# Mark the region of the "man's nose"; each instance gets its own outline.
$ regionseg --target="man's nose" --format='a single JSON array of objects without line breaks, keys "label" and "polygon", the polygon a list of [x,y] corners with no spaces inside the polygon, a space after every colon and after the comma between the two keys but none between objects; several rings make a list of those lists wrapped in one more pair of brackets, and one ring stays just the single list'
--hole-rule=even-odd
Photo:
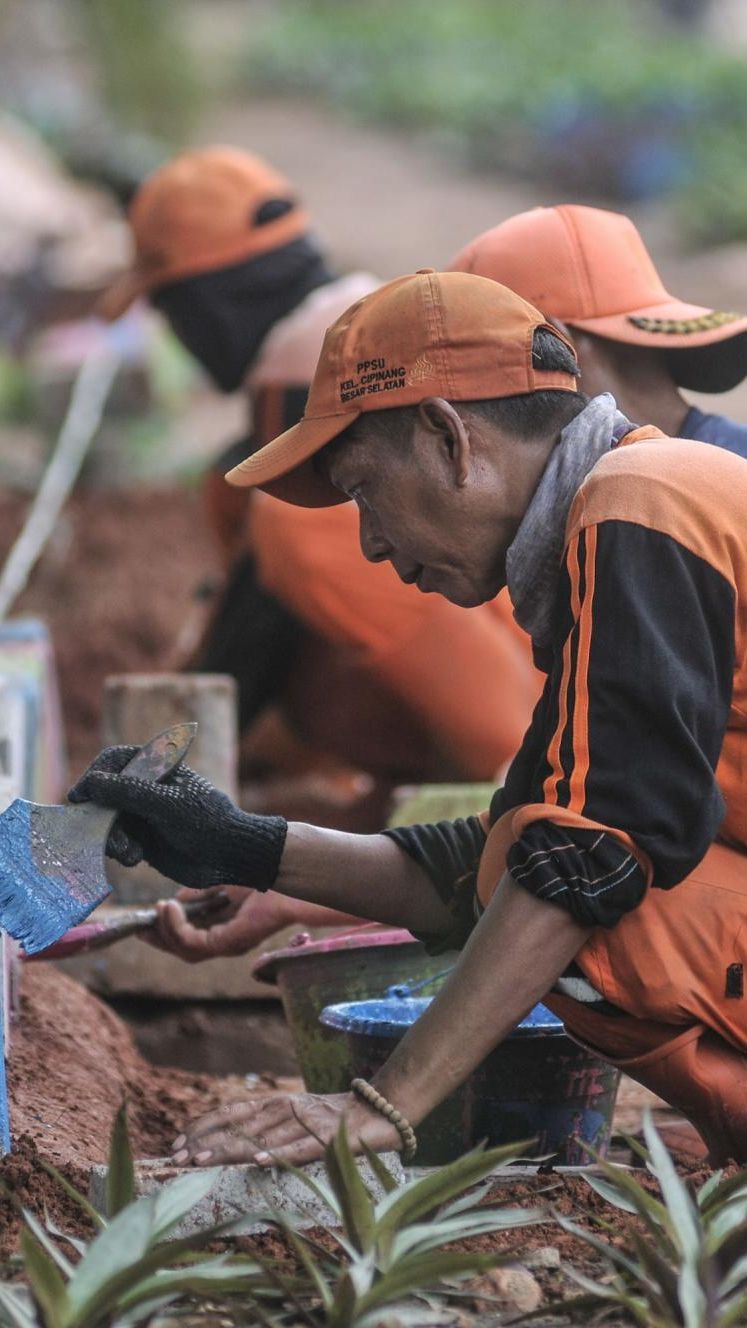
[{"label": "man's nose", "polygon": [[375,563],[387,560],[391,555],[392,547],[379,531],[374,528],[369,520],[362,515],[360,525],[360,543],[364,557],[370,562]]}]

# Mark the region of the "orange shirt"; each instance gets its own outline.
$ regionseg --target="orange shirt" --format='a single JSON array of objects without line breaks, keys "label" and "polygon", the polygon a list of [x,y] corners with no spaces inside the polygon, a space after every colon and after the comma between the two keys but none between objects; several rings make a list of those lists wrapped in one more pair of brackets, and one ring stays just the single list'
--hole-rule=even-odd
[{"label": "orange shirt", "polygon": [[261,582],[317,634],[338,647],[363,677],[375,678],[412,711],[468,779],[488,779],[517,751],[543,681],[532,666],[528,637],[515,625],[506,595],[476,609],[461,609],[435,594],[427,595],[400,581],[390,564],[367,563],[359,549],[357,508],[352,503],[326,509],[300,509],[258,493],[252,521],[252,541]]}]

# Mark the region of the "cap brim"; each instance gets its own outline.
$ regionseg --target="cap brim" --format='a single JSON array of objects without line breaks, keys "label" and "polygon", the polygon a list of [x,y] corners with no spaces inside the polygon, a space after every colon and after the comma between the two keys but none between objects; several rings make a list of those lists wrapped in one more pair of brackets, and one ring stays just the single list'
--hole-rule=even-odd
[{"label": "cap brim", "polygon": [[628,310],[623,313],[588,319],[567,319],[569,326],[617,341],[658,349],[693,349],[726,341],[747,331],[747,317],[739,317],[712,327],[695,330],[671,331],[647,330],[636,325],[632,320],[636,318],[666,322],[690,322],[712,316],[715,310],[675,300],[671,300],[660,304]]},{"label": "cap brim", "polygon": [[241,462],[226,474],[226,481],[237,487],[256,487],[287,502],[306,507],[333,506],[349,500],[329,481],[314,463],[314,458],[321,449],[346,429],[360,415],[359,410],[304,419]]},{"label": "cap brim", "polygon": [[107,322],[113,322],[120,318],[145,291],[145,286],[141,275],[132,269],[123,273],[111,283],[109,287],[103,292],[96,302],[95,313]]}]

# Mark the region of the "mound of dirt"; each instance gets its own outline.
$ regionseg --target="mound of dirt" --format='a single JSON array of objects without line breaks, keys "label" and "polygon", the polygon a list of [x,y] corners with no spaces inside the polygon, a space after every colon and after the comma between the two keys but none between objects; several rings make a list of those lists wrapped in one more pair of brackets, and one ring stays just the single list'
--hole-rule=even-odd
[{"label": "mound of dirt", "polygon": [[[60,1195],[58,1187],[41,1168],[39,1159],[44,1157],[86,1192],[91,1163],[105,1161],[113,1118],[122,1101],[126,1099],[133,1152],[140,1157],[166,1156],[173,1138],[190,1119],[251,1093],[240,1076],[221,1078],[154,1066],[140,1056],[128,1027],[111,1009],[81,985],[47,964],[34,964],[24,970],[20,1021],[14,1026],[8,1068],[13,1153],[0,1162],[0,1178],[31,1210],[42,1213],[44,1201],[51,1205],[50,1212],[74,1221],[78,1230],[81,1214]],[[0,1202],[0,1258],[14,1250],[17,1241],[18,1221],[8,1201]],[[250,1091],[262,1093],[284,1084],[266,1075],[266,1082]]]},{"label": "mound of dirt", "polygon": [[[66,506],[54,534],[33,573],[29,587],[13,607],[13,613],[43,617],[52,635],[59,672],[71,774],[80,772],[100,747],[100,715],[102,684],[109,673],[148,671],[169,667],[169,657],[192,605],[195,587],[217,574],[216,555],[197,492],[183,487],[103,492],[81,487]],[[30,501],[29,497],[0,491],[0,565],[9,550],[23,522]]]}]

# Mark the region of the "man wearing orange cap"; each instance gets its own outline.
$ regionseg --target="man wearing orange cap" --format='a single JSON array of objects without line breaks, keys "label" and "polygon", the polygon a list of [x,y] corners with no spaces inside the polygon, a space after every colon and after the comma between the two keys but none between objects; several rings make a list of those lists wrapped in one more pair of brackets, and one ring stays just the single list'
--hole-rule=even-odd
[{"label": "man wearing orange cap", "polygon": [[629,419],[650,421],[671,436],[710,442],[747,457],[747,427],[719,414],[707,414],[685,401],[680,388],[714,394],[732,389],[747,376],[747,318],[684,302],[669,295],[633,222],[619,213],[578,205],[535,208],[515,216],[478,236],[452,260],[451,269],[488,277],[511,288],[569,330],[578,358],[584,390],[592,395],[608,390]]},{"label": "man wearing orange cap", "polygon": [[166,875],[198,888],[239,881],[408,927],[438,946],[464,946],[454,973],[373,1080],[334,1097],[276,1095],[204,1117],[174,1141],[176,1163],[309,1161],[345,1118],[354,1146],[413,1148],[413,1127],[455,1088],[541,997],[548,1000],[573,1032],[690,1116],[717,1158],[747,1159],[747,1024],[742,937],[747,916],[747,554],[743,533],[747,496],[747,466],[730,452],[632,425],[606,394],[590,400],[577,392],[577,366],[570,344],[536,309],[502,286],[471,274],[425,272],[393,281],[352,307],[328,330],[302,421],[239,464],[229,477],[235,484],[266,487],[289,502],[310,506],[355,501],[362,549],[371,562],[390,561],[402,580],[462,606],[484,603],[507,583],[518,619],[530,633],[547,682],[520,750],[484,817],[358,836],[243,813],[185,768],[158,787],[120,774],[132,749],[106,750],[70,795],[123,812],[107,849],[125,863],[144,856]]},{"label": "man wearing orange cap", "polygon": [[[386,789],[393,783],[447,778],[488,779],[518,748],[539,688],[506,602],[465,615],[444,602],[426,602],[400,582],[390,567],[371,567],[360,555],[353,509],[302,512],[258,494],[249,506],[247,491],[230,490],[222,478],[228,465],[300,418],[327,325],[379,283],[366,272],[334,278],[288,181],[258,157],[231,148],[208,148],[181,154],[144,180],[129,213],[136,253],[134,266],[109,292],[101,307],[108,318],[121,314],[138,293],[146,295],[223,391],[248,388],[254,436],[235,445],[209,477],[206,497],[229,570],[228,587],[196,664],[203,669],[236,673],[240,688],[240,722],[246,729],[269,700],[280,700],[284,717],[323,758],[366,771]],[[503,677],[501,701],[487,713],[482,700],[487,678]],[[372,801],[381,824],[382,795]]]}]

